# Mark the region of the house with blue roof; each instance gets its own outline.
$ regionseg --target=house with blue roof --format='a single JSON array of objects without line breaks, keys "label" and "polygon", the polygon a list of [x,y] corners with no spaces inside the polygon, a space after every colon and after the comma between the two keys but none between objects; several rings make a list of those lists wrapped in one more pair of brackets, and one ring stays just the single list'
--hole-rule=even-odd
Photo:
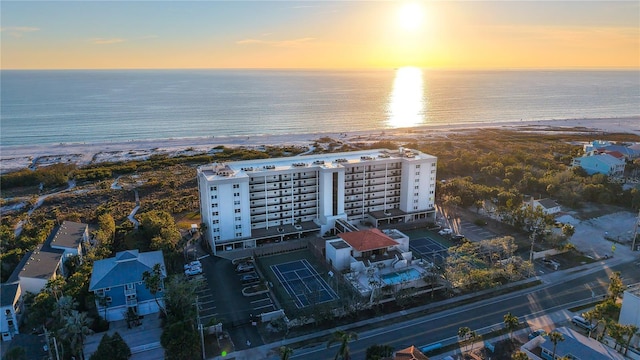
[{"label": "house with blue roof", "polygon": [[[596,340],[583,335],[573,329],[565,327],[561,327],[554,330],[562,334],[565,340],[558,342],[555,348],[555,359],[566,357],[570,359],[583,360],[623,360],[626,358],[617,352],[612,348],[605,345]],[[548,336],[539,336],[528,342],[521,347],[521,351],[525,352],[531,359],[536,359],[553,360],[554,350],[554,344],[550,341]],[[540,347],[540,356],[535,355],[534,348]]]},{"label": "house with blue roof", "polygon": [[572,167],[581,167],[590,175],[597,174],[599,173],[614,177],[620,177],[624,175],[625,161],[609,154],[605,153],[592,153],[579,157],[573,159]]},{"label": "house with blue roof", "polygon": [[163,307],[163,284],[154,297],[144,283],[142,274],[146,271],[152,273],[155,265],[160,264],[162,280],[167,277],[162,251],[145,252],[141,253],[137,250],[128,250],[117,253],[115,257],[101,260],[94,262],[89,289],[95,296],[98,313],[108,321],[124,320],[130,308],[136,315],[145,315],[160,312],[159,304]]},{"label": "house with blue roof", "polygon": [[637,143],[629,145],[621,144],[603,140],[595,140],[588,144],[584,145],[583,150],[584,148],[585,153],[596,152],[601,152],[599,153],[608,152],[618,152],[622,154],[626,159],[634,159],[640,157],[640,147]]}]

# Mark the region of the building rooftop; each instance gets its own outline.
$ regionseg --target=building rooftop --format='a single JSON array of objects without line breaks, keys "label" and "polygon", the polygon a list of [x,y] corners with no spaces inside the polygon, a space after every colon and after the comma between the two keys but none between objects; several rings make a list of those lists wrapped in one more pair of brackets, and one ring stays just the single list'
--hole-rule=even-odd
[{"label": "building rooftop", "polygon": [[43,244],[38,249],[27,255],[23,260],[27,259],[18,275],[20,277],[36,278],[49,280],[56,273],[60,265],[63,252],[62,250],[53,249],[45,251],[43,249]]},{"label": "building rooftop", "polygon": [[346,164],[369,163],[378,159],[382,160],[392,158],[411,160],[436,159],[436,157],[415,150],[405,149],[394,150],[382,149],[374,149],[361,151],[321,154],[307,155],[292,157],[274,158],[253,160],[237,161],[225,163],[216,163],[199,167],[198,172],[204,174],[208,180],[231,178],[238,178],[250,176],[260,176],[271,171],[279,171],[289,169],[303,169],[336,168],[342,167]]},{"label": "building rooftop", "polygon": [[336,249],[342,249],[351,247],[348,244],[342,240],[335,240],[328,243]]},{"label": "building rooftop", "polygon": [[[611,348],[604,345],[595,339],[589,338],[569,328],[563,327],[555,329],[564,335],[565,340],[557,343],[556,352],[556,357],[573,356],[570,358],[596,360],[609,360],[624,359],[624,357]],[[539,346],[553,353],[553,343],[546,337],[544,342]]]},{"label": "building rooftop", "polygon": [[142,281],[142,274],[146,271],[151,271],[155,264],[161,264],[163,275],[166,278],[166,270],[163,258],[162,251],[156,251],[140,253],[138,250],[128,250],[126,251],[118,252],[115,257],[96,261],[93,267],[91,279],[89,287],[90,291],[123,285]]},{"label": "building rooftop", "polygon": [[420,350],[413,345],[409,347],[401,350],[396,351],[395,355],[393,359],[396,360],[429,360],[429,358],[420,351]]},{"label": "building rooftop", "polygon": [[18,295],[19,283],[5,283],[1,284],[0,291],[0,306],[4,307],[9,306],[13,306],[16,298]]},{"label": "building rooftop", "polygon": [[374,229],[363,230],[359,231],[343,233],[337,234],[341,238],[356,250],[361,252],[387,248],[398,244],[398,243],[375,227]]},{"label": "building rooftop", "polygon": [[51,247],[77,248],[82,243],[84,234],[87,229],[88,225],[86,224],[68,221],[64,221],[58,228],[54,230],[47,241]]},{"label": "building rooftop", "polygon": [[556,201],[548,198],[544,198],[546,199],[535,200],[536,202],[546,209],[549,209],[560,206]]}]

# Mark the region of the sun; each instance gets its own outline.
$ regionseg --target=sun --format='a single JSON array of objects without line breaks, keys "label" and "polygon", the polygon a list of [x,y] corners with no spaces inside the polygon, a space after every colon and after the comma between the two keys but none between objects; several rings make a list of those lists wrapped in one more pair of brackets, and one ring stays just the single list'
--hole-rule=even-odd
[{"label": "sun", "polygon": [[406,3],[399,9],[398,14],[398,20],[401,27],[408,30],[413,30],[418,29],[422,25],[424,14],[424,9],[420,3]]}]

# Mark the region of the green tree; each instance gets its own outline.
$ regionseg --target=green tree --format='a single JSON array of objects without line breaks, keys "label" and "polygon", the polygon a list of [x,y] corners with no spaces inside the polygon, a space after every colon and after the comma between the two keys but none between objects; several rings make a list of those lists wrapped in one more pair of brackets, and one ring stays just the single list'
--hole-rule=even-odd
[{"label": "green tree", "polygon": [[285,346],[281,346],[279,349],[280,360],[289,360],[290,357],[293,353],[293,349],[289,347]]},{"label": "green tree", "polygon": [[27,360],[26,353],[25,349],[23,347],[19,346],[15,346],[6,352],[2,358],[4,360]]},{"label": "green tree", "polygon": [[95,353],[91,355],[90,360],[127,360],[132,356],[130,348],[117,331],[111,336],[105,334],[102,338],[98,347]]},{"label": "green tree", "polygon": [[161,335],[161,344],[165,351],[165,359],[170,360],[191,360],[194,358],[194,354],[200,354],[200,336],[191,319],[186,319],[183,321],[173,321],[166,324]]},{"label": "green tree", "polygon": [[561,342],[565,340],[564,336],[561,332],[554,331],[549,334],[549,339],[553,344],[552,360],[553,359],[555,359],[555,356],[558,342]]},{"label": "green tree", "polygon": [[564,224],[562,228],[562,233],[564,236],[564,237],[568,239],[572,237],[575,233],[575,227],[570,224]]},{"label": "green tree", "polygon": [[610,281],[608,289],[608,294],[609,298],[613,300],[617,300],[621,296],[625,289],[624,285],[622,281],[620,272],[613,272],[609,278]]},{"label": "green tree", "polygon": [[633,339],[633,337],[640,334],[638,326],[632,325],[624,325],[625,329],[624,329],[623,333],[627,338],[625,342],[625,349],[624,354],[626,355],[632,339]]},{"label": "green tree", "polygon": [[365,358],[367,360],[379,360],[391,357],[393,353],[394,348],[389,345],[372,345],[366,349],[366,353]]},{"label": "green tree", "polygon": [[332,338],[327,342],[327,348],[329,348],[335,343],[339,343],[340,345],[334,359],[336,360],[340,359],[345,360],[351,359],[350,350],[347,344],[352,340],[357,340],[358,336],[355,332],[351,332],[340,330],[336,330],[333,334]]},{"label": "green tree", "polygon": [[519,322],[518,317],[513,315],[509,312],[504,315],[503,320],[505,327],[509,332],[510,339],[512,339],[512,335],[514,330],[517,329],[520,323]]},{"label": "green tree", "polygon": [[158,292],[162,291],[163,286],[163,282],[164,272],[161,263],[157,263],[153,265],[152,271],[144,271],[142,275],[142,279],[144,282],[145,286],[153,296],[156,303],[159,309],[163,312],[166,317],[167,314],[165,308],[160,303],[158,297]]},{"label": "green tree", "polygon": [[513,353],[511,357],[512,360],[529,360],[529,358],[527,354],[521,351],[517,351]]},{"label": "green tree", "polygon": [[610,321],[609,325],[608,326],[608,334],[611,338],[615,340],[614,350],[617,350],[618,347],[620,344],[621,350],[623,345],[625,336],[625,331],[624,326],[614,321]]},{"label": "green tree", "polygon": [[77,356],[78,360],[83,358],[83,353],[82,349],[86,336],[92,334],[93,332],[89,327],[92,321],[88,318],[86,313],[81,313],[76,310],[72,310],[70,314],[66,318],[63,326],[60,332],[59,336],[69,343],[71,354]]}]

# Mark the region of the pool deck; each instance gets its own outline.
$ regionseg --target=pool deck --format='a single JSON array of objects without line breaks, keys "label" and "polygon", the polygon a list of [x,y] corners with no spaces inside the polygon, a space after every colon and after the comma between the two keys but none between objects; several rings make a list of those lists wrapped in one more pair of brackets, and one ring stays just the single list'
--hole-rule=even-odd
[{"label": "pool deck", "polygon": [[[369,296],[373,288],[370,283],[373,281],[379,282],[383,286],[387,285],[381,278],[381,276],[388,274],[400,272],[412,268],[417,270],[422,275],[426,274],[430,266],[431,265],[420,260],[413,261],[407,266],[396,268],[385,266],[372,266],[362,271],[349,273],[345,275],[345,279],[359,292],[361,296]],[[419,287],[428,285],[423,281],[421,276],[420,278],[394,284],[395,285],[406,283],[416,283]]]}]

